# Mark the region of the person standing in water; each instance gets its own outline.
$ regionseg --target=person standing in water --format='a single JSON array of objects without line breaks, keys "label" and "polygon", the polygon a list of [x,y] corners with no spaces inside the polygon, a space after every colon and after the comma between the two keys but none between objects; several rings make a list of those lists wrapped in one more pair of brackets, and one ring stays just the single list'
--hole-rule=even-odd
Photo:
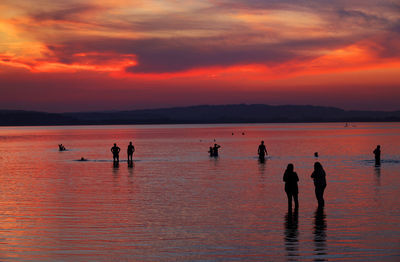
[{"label": "person standing in water", "polygon": [[284,173],[283,180],[285,183],[285,191],[287,195],[288,201],[288,209],[290,213],[292,210],[292,198],[293,198],[295,205],[295,212],[298,211],[299,206],[298,199],[298,186],[297,181],[298,183],[299,179],[296,172],[294,172],[294,168],[293,164],[289,163]]},{"label": "person standing in water", "polygon": [[120,149],[116,144],[115,142],[114,145],[111,149],[111,151],[113,155],[113,161],[114,163],[118,163],[119,161],[119,155]]},{"label": "person standing in water", "polygon": [[214,144],[213,150],[211,151],[213,151],[213,155],[214,157],[218,157],[218,150],[221,146],[217,144]]},{"label": "person standing in water", "polygon": [[128,161],[128,162],[132,162],[133,160],[133,154],[135,151],[135,149],[132,143],[133,142],[130,142],[127,149]]},{"label": "person standing in water", "polygon": [[315,193],[318,203],[318,208],[323,208],[325,203],[323,197],[324,191],[327,185],[326,180],[326,174],[320,162],[315,162],[314,166],[314,170],[311,176],[311,178],[313,178],[315,189]]},{"label": "person standing in water", "polygon": [[261,161],[265,159],[265,155],[268,155],[266,148],[264,144],[264,141],[261,141],[261,143],[258,148],[258,152],[259,158]]},{"label": "person standing in water", "polygon": [[213,151],[213,147],[209,147],[209,151],[208,152],[210,157],[213,157],[214,156]]},{"label": "person standing in water", "polygon": [[375,164],[376,166],[380,166],[381,162],[381,152],[380,145],[377,145],[376,149],[373,152],[375,156]]}]

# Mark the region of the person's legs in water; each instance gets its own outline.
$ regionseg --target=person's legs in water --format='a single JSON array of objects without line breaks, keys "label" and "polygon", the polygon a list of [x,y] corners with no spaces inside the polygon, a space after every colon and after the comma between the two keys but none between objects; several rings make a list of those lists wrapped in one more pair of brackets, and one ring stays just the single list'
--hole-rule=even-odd
[{"label": "person's legs in water", "polygon": [[298,210],[299,206],[298,197],[298,193],[294,194],[293,195],[293,196],[295,204],[295,210]]},{"label": "person's legs in water", "polygon": [[265,155],[263,154],[259,154],[259,159],[260,161],[264,161],[265,159]]},{"label": "person's legs in water", "polygon": [[324,207],[324,200],[323,196],[325,188],[326,187],[316,187],[315,190],[315,194],[318,202],[318,206],[320,207]]},{"label": "person's legs in water", "polygon": [[291,192],[287,191],[286,192],[288,200],[288,210],[291,211],[292,209],[292,198],[293,194]]}]

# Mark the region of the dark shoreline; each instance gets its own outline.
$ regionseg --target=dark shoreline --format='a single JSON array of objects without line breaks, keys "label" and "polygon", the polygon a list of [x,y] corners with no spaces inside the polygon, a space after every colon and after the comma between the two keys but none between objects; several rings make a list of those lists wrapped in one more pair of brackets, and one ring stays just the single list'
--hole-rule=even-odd
[{"label": "dark shoreline", "polygon": [[16,110],[0,110],[0,126],[54,126],[77,125],[146,125],[169,124],[239,124],[252,123],[256,124],[269,123],[325,123],[347,122],[351,123],[362,122],[400,122],[400,111],[349,111],[332,107],[310,106],[295,106],[291,105],[281,106],[257,105],[241,105],[201,106],[181,107],[124,111],[102,112],[49,113],[43,112]]}]

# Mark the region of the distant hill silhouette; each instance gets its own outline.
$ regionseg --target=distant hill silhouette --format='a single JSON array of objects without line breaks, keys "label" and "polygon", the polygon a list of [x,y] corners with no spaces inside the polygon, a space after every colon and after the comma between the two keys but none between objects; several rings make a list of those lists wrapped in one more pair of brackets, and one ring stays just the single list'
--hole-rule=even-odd
[{"label": "distant hill silhouette", "polygon": [[167,124],[200,123],[268,123],[291,122],[367,122],[400,121],[400,111],[349,111],[333,107],[285,105],[279,106],[274,106],[258,104],[249,105],[245,104],[237,105],[208,105],[154,109],[126,111],[61,113],[59,114],[27,111],[4,110],[0,110],[0,125],[50,125],[115,124]]},{"label": "distant hill silhouette", "polygon": [[77,119],[61,114],[31,111],[15,110],[0,110],[0,126],[21,126],[25,125],[29,126],[34,125],[40,126],[47,125],[72,125],[77,124]]}]

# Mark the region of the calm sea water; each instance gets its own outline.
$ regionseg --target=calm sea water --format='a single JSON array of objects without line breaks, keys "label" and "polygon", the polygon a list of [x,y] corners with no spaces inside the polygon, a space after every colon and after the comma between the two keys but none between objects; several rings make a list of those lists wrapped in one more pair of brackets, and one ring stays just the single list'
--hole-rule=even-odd
[{"label": "calm sea water", "polygon": [[[365,123],[345,128],[342,123],[325,124],[202,125],[19,127],[0,127],[0,260],[61,261],[282,261],[400,261],[400,123]],[[287,214],[287,203],[282,177],[287,163],[293,163],[300,179],[299,188],[300,211],[297,218]],[[326,207],[323,213],[316,212],[317,205],[310,176],[316,159],[312,154],[317,151],[327,174]],[[121,148],[121,160],[126,160],[126,148],[129,141],[133,141],[136,149],[134,166],[130,168],[125,161],[113,168],[110,148],[115,141]],[[270,157],[264,164],[258,162],[256,153],[260,140],[265,140]],[[378,143],[382,146],[382,166],[375,168],[372,151]],[[222,146],[219,159],[209,158],[207,151],[215,140]],[[58,152],[58,143],[63,143],[69,151]],[[88,158],[86,162],[75,161],[82,157]]]}]

